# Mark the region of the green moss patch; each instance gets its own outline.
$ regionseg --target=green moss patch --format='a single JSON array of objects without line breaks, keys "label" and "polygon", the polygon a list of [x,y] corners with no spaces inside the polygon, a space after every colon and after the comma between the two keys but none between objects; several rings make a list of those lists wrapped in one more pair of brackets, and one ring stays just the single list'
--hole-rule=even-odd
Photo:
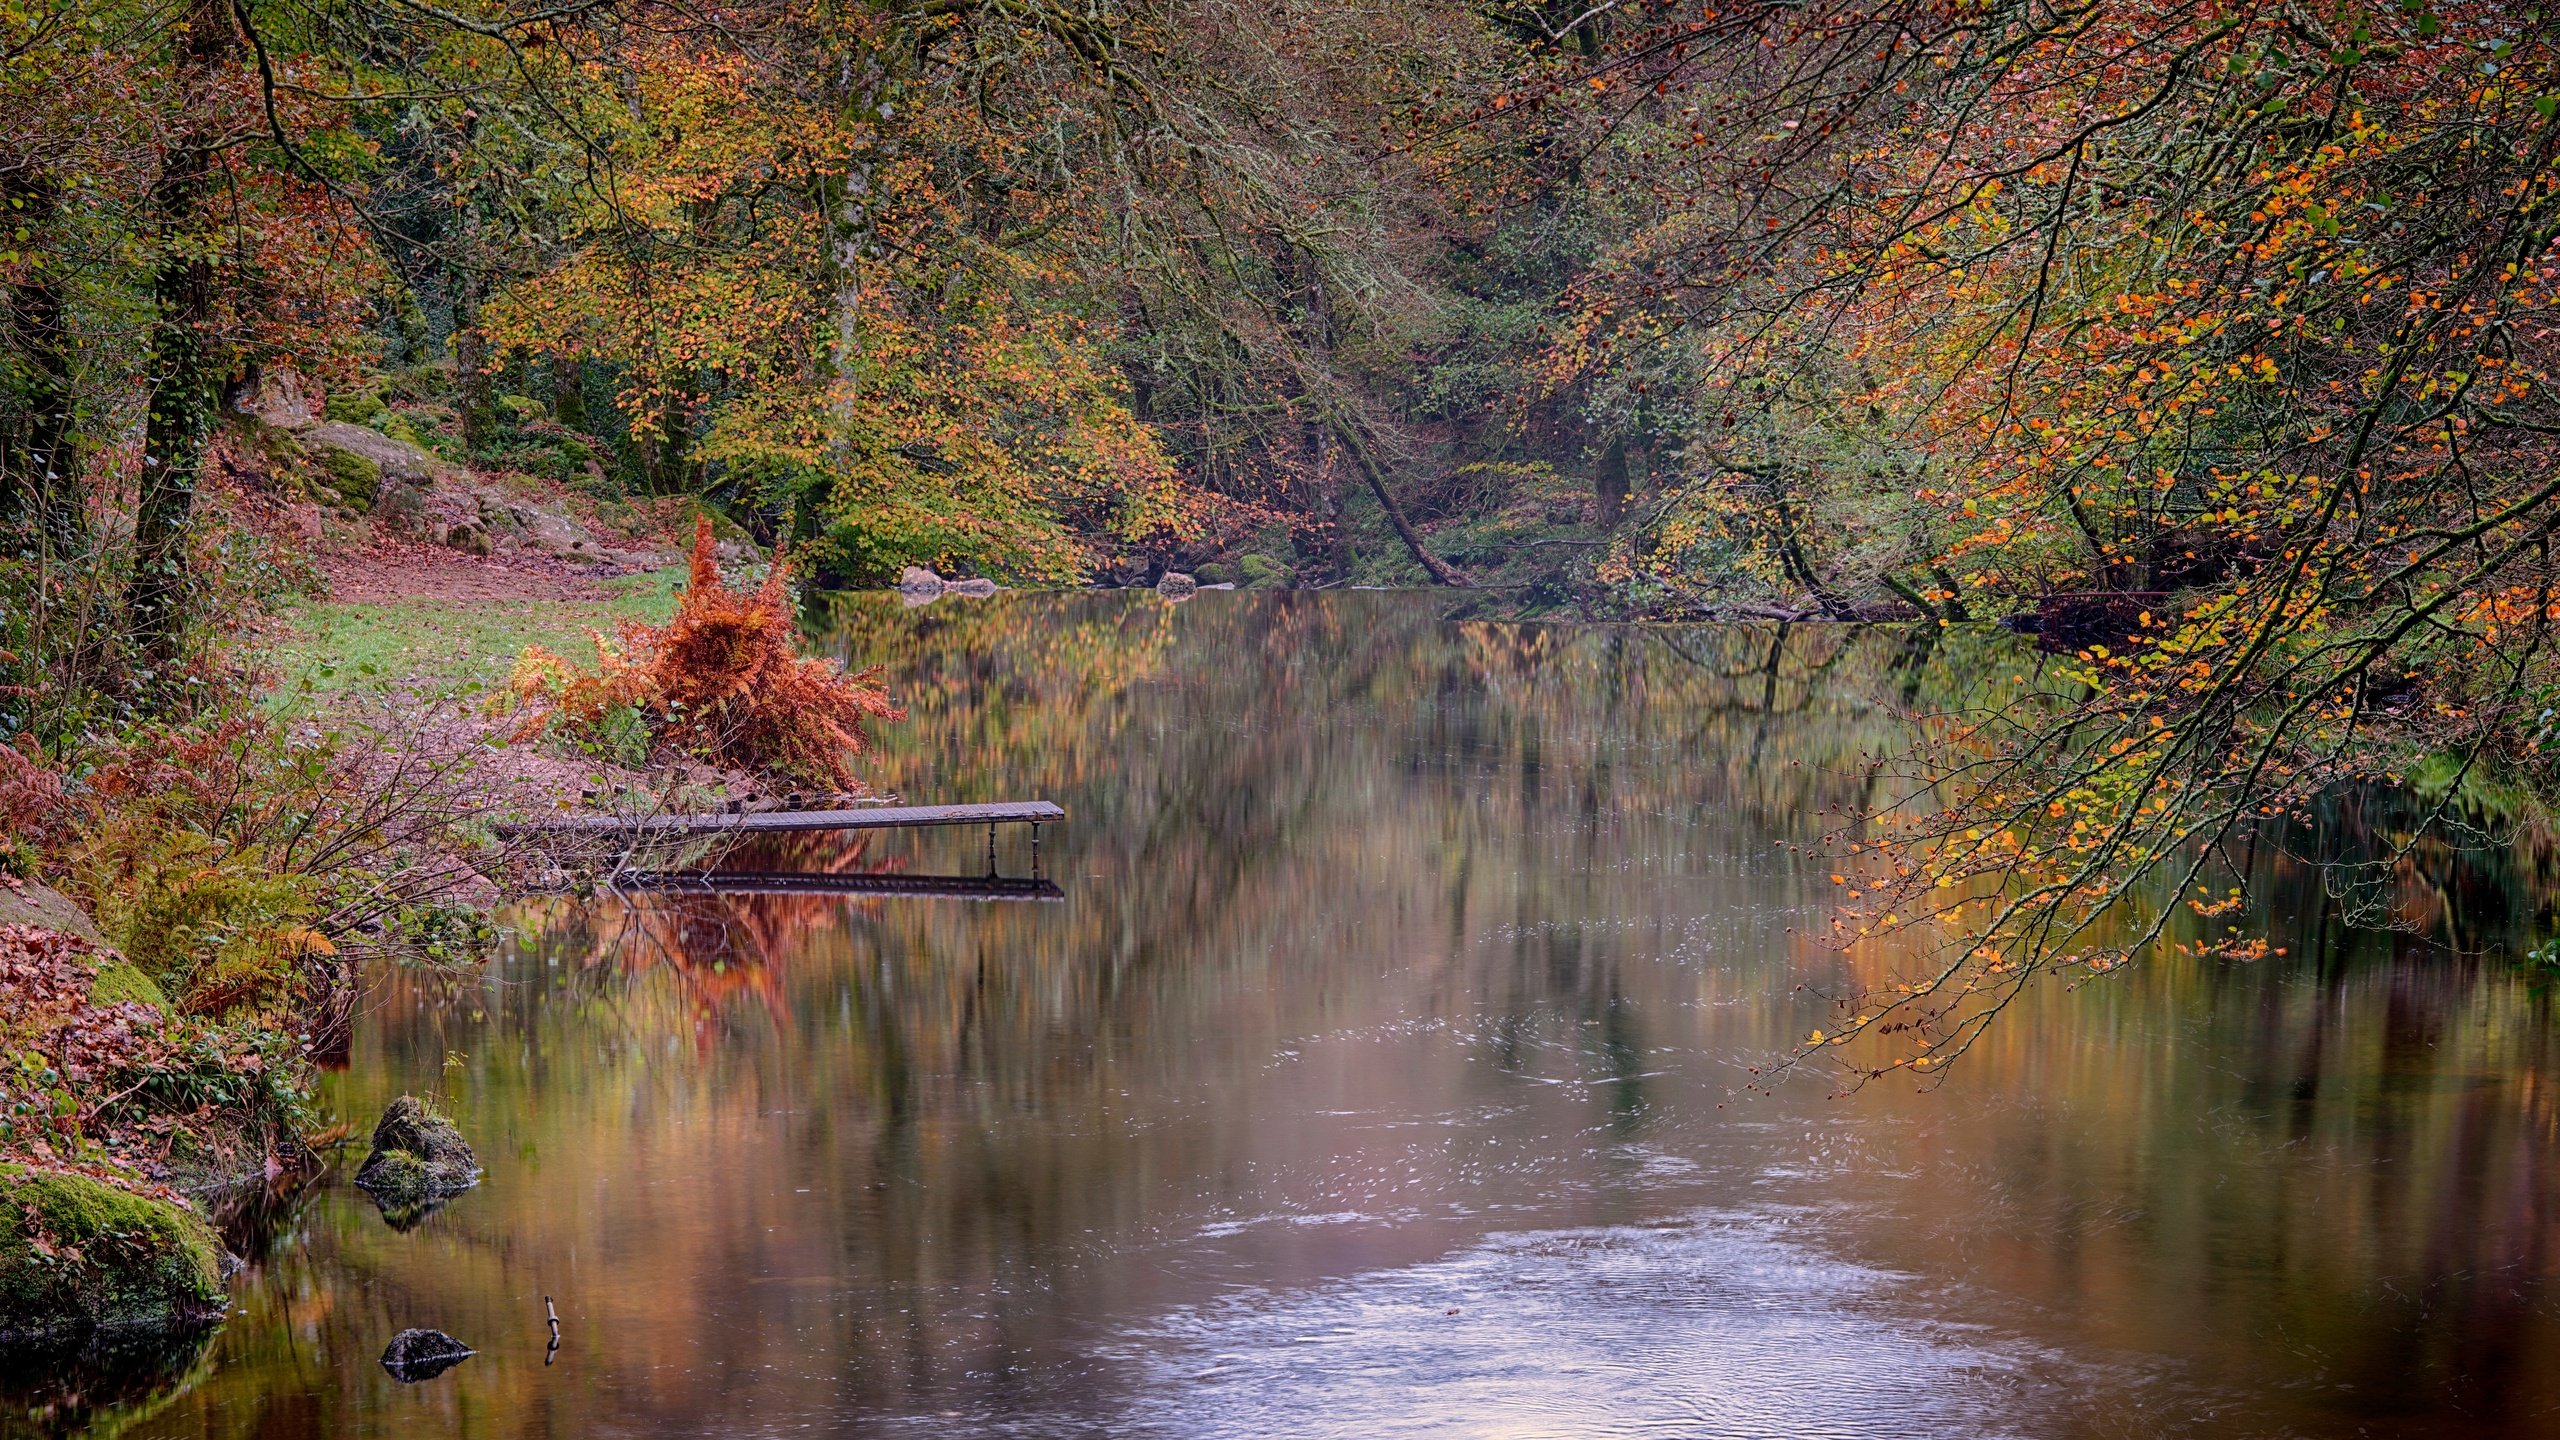
[{"label": "green moss patch", "polygon": [[350,502],[359,506],[370,506],[380,492],[382,476],[381,466],[364,456],[345,450],[331,449],[325,453],[324,465],[329,486]]},{"label": "green moss patch", "polygon": [[0,1164],[0,1335],[39,1335],[79,1330],[186,1326],[219,1317],[223,1304],[218,1245],[202,1219],[173,1204],[120,1190],[89,1177]]},{"label": "green moss patch", "polygon": [[101,1006],[123,1003],[140,1003],[168,1011],[171,1005],[161,987],[146,973],[134,964],[118,961],[102,966],[91,986],[89,1000],[92,1005]]}]

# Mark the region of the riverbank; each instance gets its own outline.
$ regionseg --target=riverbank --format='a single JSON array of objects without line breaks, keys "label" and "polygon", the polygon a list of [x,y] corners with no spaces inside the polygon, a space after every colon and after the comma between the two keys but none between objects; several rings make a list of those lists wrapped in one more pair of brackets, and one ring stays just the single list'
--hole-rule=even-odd
[{"label": "riverbank", "polygon": [[759,804],[818,778],[846,790],[862,721],[896,714],[867,684],[801,655],[780,589],[737,587],[720,566],[754,560],[751,548],[694,522],[689,566],[668,565],[673,548],[602,547],[587,539],[564,497],[487,500],[486,478],[445,469],[424,483],[482,496],[478,516],[506,515],[516,527],[504,544],[457,521],[436,538],[414,496],[359,523],[297,501],[282,483],[230,497],[270,547],[258,573],[312,577],[254,604],[189,674],[193,702],[85,739],[52,765],[30,745],[0,751],[0,889],[0,1010],[0,1183],[34,1197],[0,1233],[0,1335],[24,1338],[191,1327],[221,1313],[219,1286],[195,1283],[221,1253],[207,1219],[265,1210],[324,1170],[342,1129],[310,1103],[321,1069],[345,1063],[359,964],[370,959],[460,972],[488,955],[496,902],[532,889],[570,887],[599,857],[504,822],[568,810]]},{"label": "riverbank", "polygon": [[[480,554],[425,540],[391,514],[354,518],[320,507],[269,472],[234,468],[228,504],[255,523],[266,575],[307,577],[258,601],[201,673],[210,682],[191,716],[90,743],[60,771],[13,747],[0,755],[0,1092],[0,1335],[14,1345],[144,1329],[190,1329],[221,1314],[219,1219],[242,1206],[255,1210],[322,1170],[333,1134],[310,1102],[320,1068],[344,1059],[357,962],[375,954],[441,966],[475,961],[493,937],[486,911],[525,868],[487,836],[491,819],[574,806],[634,777],[609,759],[516,740],[515,721],[490,703],[526,645],[573,647],[588,629],[666,620],[678,585],[670,546],[597,560],[518,543]],[[578,532],[564,500],[517,489],[529,533]]]}]

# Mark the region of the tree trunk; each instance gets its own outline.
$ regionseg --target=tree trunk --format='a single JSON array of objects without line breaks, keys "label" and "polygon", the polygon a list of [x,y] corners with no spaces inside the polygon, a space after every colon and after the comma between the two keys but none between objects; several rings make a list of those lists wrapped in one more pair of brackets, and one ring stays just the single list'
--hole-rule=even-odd
[{"label": "tree trunk", "polygon": [[1624,515],[1629,492],[1628,444],[1623,437],[1612,441],[1604,453],[1595,478],[1595,494],[1598,523],[1604,527],[1614,526]]},{"label": "tree trunk", "polygon": [[[6,486],[7,521],[13,529],[26,524],[55,558],[77,557],[85,552],[87,533],[85,506],[72,442],[75,400],[61,294],[45,254],[38,252],[27,281],[13,288],[9,299],[11,320],[25,361],[23,391],[26,426],[0,458],[0,483]],[[60,189],[48,174],[7,186],[8,197],[26,229],[39,232],[53,220]]]},{"label": "tree trunk", "polygon": [[585,401],[583,360],[575,355],[558,354],[548,362],[553,394],[553,409],[556,420],[566,428],[581,432],[586,431],[588,419]]},{"label": "tree trunk", "polygon": [[463,290],[464,303],[457,305],[457,327],[453,337],[456,385],[466,450],[474,454],[496,444],[498,427],[494,377],[490,372],[486,336],[477,328],[478,282],[466,279]]},{"label": "tree trunk", "polygon": [[1844,600],[1823,583],[1805,555],[1799,537],[1799,526],[1794,507],[1782,494],[1775,494],[1773,485],[1773,507],[1779,522],[1783,561],[1794,577],[1805,588],[1827,616],[1834,620],[1845,621],[1856,617]]},{"label": "tree trunk", "polygon": [[823,373],[832,432],[831,447],[841,454],[850,444],[856,397],[854,378],[861,357],[862,265],[879,253],[875,176],[890,147],[885,137],[902,78],[893,61],[906,47],[875,48],[867,37],[853,36],[836,60],[831,88],[844,129],[857,138],[842,175],[822,178],[816,195],[828,229],[821,255],[821,284],[829,296],[829,329]]},{"label": "tree trunk", "polygon": [[662,495],[682,494],[691,491],[691,405],[688,397],[680,392],[669,397],[661,416],[658,439],[652,448],[650,484],[653,492]]},{"label": "tree trunk", "polygon": [[[153,275],[154,318],[150,334],[151,377],[135,528],[133,577],[128,597],[130,631],[148,688],[168,698],[183,639],[193,498],[214,416],[221,367],[209,330],[213,307],[213,251],[198,232],[201,208],[214,180],[213,137],[205,133],[211,117],[190,114],[150,193],[160,252]],[[228,8],[221,0],[195,0],[178,47],[180,78],[190,112],[211,104],[213,76],[238,43]]]},{"label": "tree trunk", "polygon": [[1355,424],[1338,415],[1334,420],[1334,432],[1353,456],[1393,528],[1409,550],[1435,583],[1443,586],[1464,587],[1470,583],[1462,573],[1430,552],[1387,487],[1382,468]]}]

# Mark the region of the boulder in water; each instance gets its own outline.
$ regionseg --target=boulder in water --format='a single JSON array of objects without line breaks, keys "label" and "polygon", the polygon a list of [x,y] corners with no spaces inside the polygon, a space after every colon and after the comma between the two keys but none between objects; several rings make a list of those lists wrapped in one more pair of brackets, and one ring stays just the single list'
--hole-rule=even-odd
[{"label": "boulder in water", "polygon": [[405,1384],[414,1384],[440,1375],[477,1352],[441,1331],[413,1328],[401,1332],[392,1339],[382,1356],[381,1364],[395,1380]]},{"label": "boulder in water", "polygon": [[1200,587],[1198,583],[1191,575],[1176,571],[1167,571],[1160,578],[1155,587],[1158,594],[1169,599],[1185,599],[1195,594]]},{"label": "boulder in water", "polygon": [[974,598],[986,598],[997,594],[999,588],[994,580],[983,577],[974,577],[965,579],[947,582],[945,589],[947,593]]},{"label": "boulder in water", "polygon": [[403,1217],[414,1219],[441,1200],[474,1185],[481,1174],[474,1155],[453,1124],[416,1097],[403,1095],[387,1106],[372,1135],[372,1150],[356,1175],[356,1184],[367,1191],[396,1227]]},{"label": "boulder in water", "polygon": [[946,587],[946,582],[932,570],[923,567],[910,565],[902,569],[897,588],[903,595],[931,597],[940,595]]}]

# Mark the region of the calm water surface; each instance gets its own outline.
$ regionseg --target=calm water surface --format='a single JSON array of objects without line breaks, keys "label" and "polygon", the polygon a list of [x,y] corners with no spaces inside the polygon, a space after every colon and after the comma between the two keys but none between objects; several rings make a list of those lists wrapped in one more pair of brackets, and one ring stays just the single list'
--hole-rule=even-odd
[{"label": "calm water surface", "polygon": [[[1899,734],[1891,703],[1944,678],[1893,635],[1514,626],[1452,619],[1437,596],[1090,595],[845,605],[825,633],[849,659],[883,662],[912,713],[870,765],[913,801],[1051,797],[1072,815],[1042,847],[1063,903],[769,897],[530,907],[484,981],[378,975],[331,1107],[361,1125],[398,1092],[440,1094],[487,1164],[486,1182],[404,1234],[341,1180],[248,1234],[234,1317],[178,1382],[96,1418],[135,1436],[2453,1436],[2560,1434],[2560,1201],[2551,1007],[2511,967],[2337,926],[2312,880],[2278,871],[2273,905],[2292,956],[2253,966],[2172,962],[2030,1005],[1935,1092],[1833,1095],[1820,1076],[1755,1092],[1749,1071],[1816,1024],[1837,959],[1793,930],[1822,924],[1825,881],[1789,850],[1869,798],[1864,760]],[[984,868],[984,834],[811,843],[773,862],[965,873]],[[482,1352],[439,1380],[403,1387],[375,1363],[391,1333],[445,1328]],[[564,1333],[546,1359],[545,1295]]]}]

